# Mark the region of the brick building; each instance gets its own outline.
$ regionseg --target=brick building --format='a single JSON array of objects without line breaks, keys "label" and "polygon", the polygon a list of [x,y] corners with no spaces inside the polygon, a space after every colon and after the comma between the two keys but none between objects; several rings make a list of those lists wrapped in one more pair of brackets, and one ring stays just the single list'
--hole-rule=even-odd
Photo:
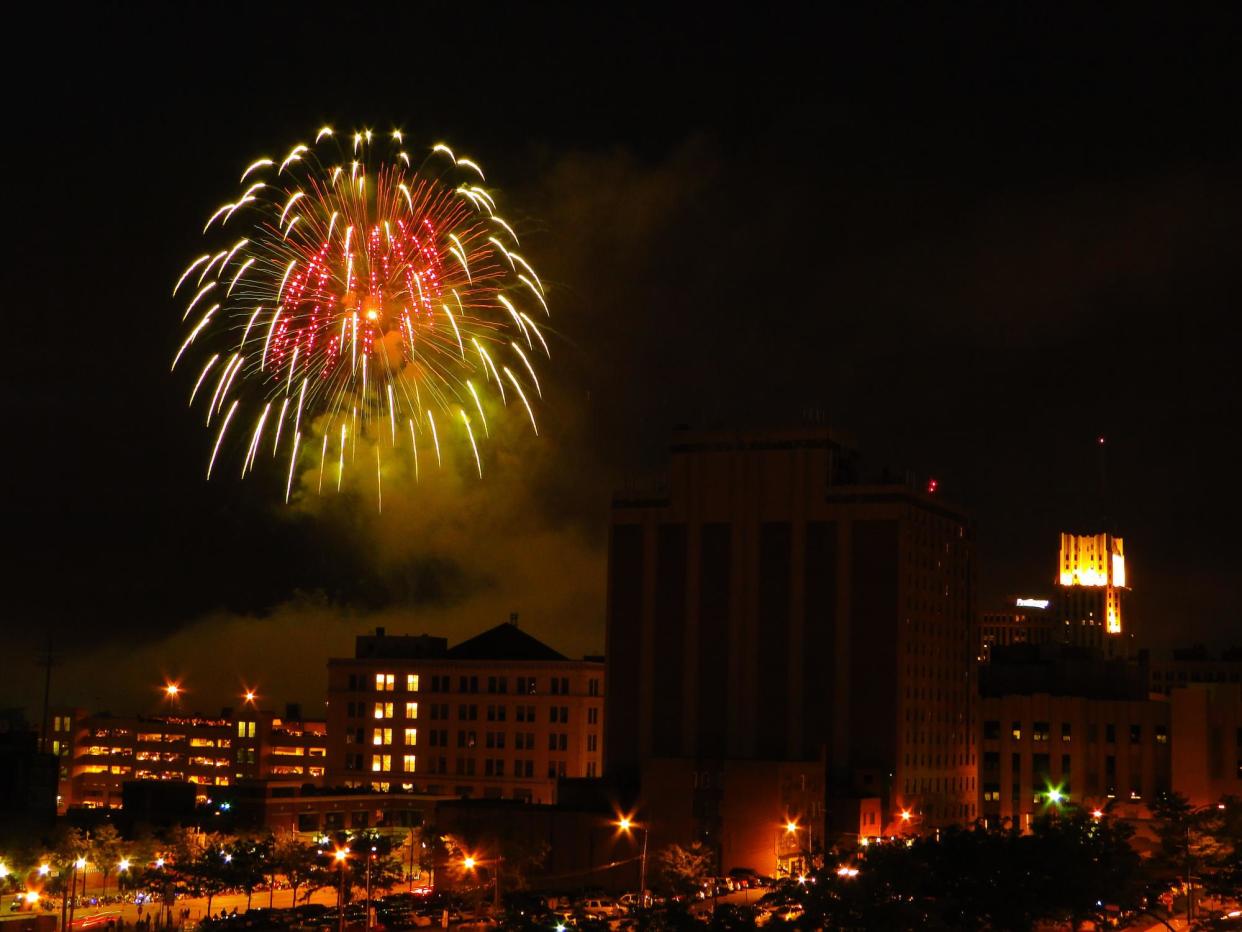
[{"label": "brick building", "polygon": [[328,781],[335,786],[465,797],[501,798],[553,804],[559,778],[600,776],[603,747],[604,669],[602,658],[569,659],[521,630],[514,619],[450,648],[444,638],[426,636],[390,636],[381,628],[373,635],[357,637],[355,657],[329,660]]}]

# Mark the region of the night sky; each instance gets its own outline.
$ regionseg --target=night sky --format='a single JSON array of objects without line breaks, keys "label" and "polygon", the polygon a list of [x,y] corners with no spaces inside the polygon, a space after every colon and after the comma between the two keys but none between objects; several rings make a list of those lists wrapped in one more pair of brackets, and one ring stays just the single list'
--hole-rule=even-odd
[{"label": "night sky", "polygon": [[[57,657],[52,700],[123,711],[153,708],[164,675],[183,677],[192,701],[211,709],[256,683],[267,700],[321,706],[325,660],[368,626],[464,637],[520,611],[523,627],[571,654],[602,649],[605,533],[610,489],[659,471],[674,426],[788,426],[814,410],[856,437],[869,458],[928,473],[978,517],[981,606],[1051,583],[1059,530],[1111,526],[1126,539],[1141,644],[1239,643],[1239,384],[1236,329],[1242,274],[1242,47],[1238,22],[1051,18],[1041,10],[924,14],[893,6],[865,21],[706,6],[671,17],[668,9],[401,4],[402,14],[306,4],[169,6],[68,11],[9,36],[5,74],[5,659],[0,704],[38,706],[47,639]],[[212,437],[185,410],[186,381],[167,372],[182,329],[170,285],[202,247],[198,232],[253,157],[286,151],[326,121],[341,130],[403,128],[412,148],[445,140],[482,163],[548,287],[554,336],[538,441],[519,440],[481,483],[452,479],[394,491],[383,515],[361,494],[282,505],[278,473],[202,480]],[[1107,436],[1107,494],[1103,493],[1096,437]]]}]

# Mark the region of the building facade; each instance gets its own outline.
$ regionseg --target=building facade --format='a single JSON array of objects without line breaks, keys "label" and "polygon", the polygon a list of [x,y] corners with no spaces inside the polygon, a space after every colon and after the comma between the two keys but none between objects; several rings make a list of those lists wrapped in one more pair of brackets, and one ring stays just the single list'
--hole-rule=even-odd
[{"label": "building facade", "polygon": [[1140,660],[1147,670],[1149,691],[1170,696],[1176,688],[1207,684],[1242,684],[1242,649],[1233,648],[1216,655],[1209,653],[1203,646],[1193,648],[1177,649],[1168,652],[1140,651]]},{"label": "building facade", "polygon": [[274,777],[295,778],[310,784],[321,784],[327,769],[326,723],[322,721],[293,721],[279,718],[275,713],[247,705],[215,717],[179,714],[121,717],[66,708],[53,710],[49,747],[59,761],[59,808],[62,812],[71,807],[118,808],[122,805],[122,787],[128,781],[178,781],[196,784],[198,802],[205,802],[214,787],[228,786],[238,780]]},{"label": "building facade", "polygon": [[1172,787],[1170,703],[1143,699],[1114,699],[1041,694],[986,696],[981,700],[980,812],[985,820],[1013,824],[1025,831],[1033,819],[1063,803],[1091,809],[1116,799],[1147,804]]},{"label": "building facade", "polygon": [[1173,785],[1176,791],[1186,796],[1192,806],[1198,807],[1216,803],[1226,796],[1242,797],[1242,686],[1235,683],[1213,683],[1174,688],[1170,694],[1174,735]]},{"label": "building facade", "polygon": [[993,648],[1024,644],[1044,645],[1051,643],[1059,634],[1051,610],[1051,600],[1031,597],[1015,597],[1011,607],[981,612],[979,618],[979,660],[986,662],[990,657]]},{"label": "building facade", "polygon": [[[914,809],[933,826],[972,819],[976,803],[973,693],[974,533],[965,513],[942,500],[933,482],[917,483],[890,475],[864,476],[857,452],[825,428],[762,435],[686,434],[673,445],[667,482],[657,488],[618,492],[611,512],[606,650],[609,670],[608,768],[616,779],[684,797],[698,836],[715,844],[744,825],[753,838],[736,842],[744,850],[772,849],[772,829],[793,817],[816,823],[814,832],[857,834],[861,800],[882,799],[883,819],[876,835]],[[789,762],[823,774],[823,795],[811,812],[766,812],[740,804],[758,761],[770,765],[773,787]],[[677,788],[642,776],[671,766],[687,785]]]},{"label": "building facade", "polygon": [[572,661],[519,629],[515,619],[450,648],[444,638],[385,635],[384,629],[357,639],[355,657],[329,660],[328,775],[329,785],[385,791],[554,803],[559,778],[600,776],[603,757],[604,665],[601,657]]}]

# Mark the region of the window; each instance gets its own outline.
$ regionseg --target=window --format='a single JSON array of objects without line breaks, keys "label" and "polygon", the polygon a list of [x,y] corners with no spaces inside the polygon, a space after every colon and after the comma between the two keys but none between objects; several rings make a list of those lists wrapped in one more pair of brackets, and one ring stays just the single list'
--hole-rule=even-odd
[{"label": "window", "polygon": [[415,772],[416,768],[416,759],[414,754],[407,754],[403,756],[403,771],[409,773]]},{"label": "window", "polygon": [[999,740],[1000,732],[1000,722],[995,720],[991,720],[983,722],[983,740]]},{"label": "window", "polygon": [[600,683],[599,679],[593,678],[588,681],[588,694],[591,696],[599,696],[600,694],[599,687]]},{"label": "window", "polygon": [[1070,743],[1072,739],[1071,723],[1065,722],[1061,722],[1061,739],[1063,743]]},{"label": "window", "polygon": [[373,728],[372,744],[376,746],[382,746],[391,745],[392,741],[392,728]]},{"label": "window", "polygon": [[998,771],[1000,767],[1000,753],[995,751],[985,751],[983,754],[982,765],[984,770],[989,771]]},{"label": "window", "polygon": [[1161,724],[1154,727],[1154,736],[1156,744],[1168,744],[1168,729],[1166,725]]},{"label": "window", "polygon": [[255,722],[243,722],[238,722],[238,737],[247,738],[255,738]]},{"label": "window", "polygon": [[569,720],[569,708],[564,706],[560,707],[560,715],[559,720],[561,724],[567,724]]},{"label": "window", "polygon": [[1034,742],[1048,742],[1050,728],[1048,722],[1040,722],[1038,721],[1033,723],[1032,738]]},{"label": "window", "polygon": [[1130,744],[1140,744],[1142,739],[1142,727],[1138,724],[1132,724],[1129,730]]},{"label": "window", "polygon": [[561,733],[558,737],[558,750],[563,751],[567,750],[567,734]]},{"label": "window", "polygon": [[391,755],[385,754],[376,754],[372,756],[372,766],[371,768],[373,772],[389,772],[391,769]]},{"label": "window", "polygon": [[375,676],[375,691],[393,691],[395,687],[395,675],[390,673],[377,673]]},{"label": "window", "polygon": [[414,719],[418,717],[419,706],[417,702],[405,702],[405,718],[410,719]]},{"label": "window", "polygon": [[394,703],[390,702],[376,702],[374,705],[374,719],[389,719],[393,718],[394,712]]},{"label": "window", "polygon": [[557,748],[557,735],[554,733],[549,733],[549,737],[548,748],[551,751],[555,751]]},{"label": "window", "polygon": [[419,692],[419,674],[406,674],[406,692]]},{"label": "window", "polygon": [[983,798],[984,802],[1000,802],[1000,783],[985,783],[983,787]]},{"label": "window", "polygon": [[597,750],[597,737],[594,733],[587,736],[587,752],[593,752]]},{"label": "window", "polygon": [[404,731],[404,744],[408,746],[413,746],[417,744],[417,728],[406,728]]},{"label": "window", "polygon": [[1105,742],[1109,744],[1116,744],[1116,729],[1114,724],[1110,723],[1105,725]]},{"label": "window", "polygon": [[587,709],[587,720],[588,724],[598,724],[598,715],[599,709],[595,707]]},{"label": "window", "polygon": [[1011,732],[1012,738],[1016,741],[1021,740],[1022,734],[1021,723],[1017,721],[1012,723]]}]

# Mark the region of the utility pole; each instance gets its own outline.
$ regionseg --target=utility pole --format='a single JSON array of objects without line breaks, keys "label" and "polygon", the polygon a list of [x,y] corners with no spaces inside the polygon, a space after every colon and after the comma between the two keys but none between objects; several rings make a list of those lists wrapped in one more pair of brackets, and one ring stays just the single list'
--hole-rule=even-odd
[{"label": "utility pole", "polygon": [[49,733],[50,691],[53,662],[52,641],[52,631],[49,627],[47,635],[47,645],[43,663],[45,667],[45,677],[42,713],[42,725],[40,735],[40,745],[43,753],[48,753],[50,748]]}]

